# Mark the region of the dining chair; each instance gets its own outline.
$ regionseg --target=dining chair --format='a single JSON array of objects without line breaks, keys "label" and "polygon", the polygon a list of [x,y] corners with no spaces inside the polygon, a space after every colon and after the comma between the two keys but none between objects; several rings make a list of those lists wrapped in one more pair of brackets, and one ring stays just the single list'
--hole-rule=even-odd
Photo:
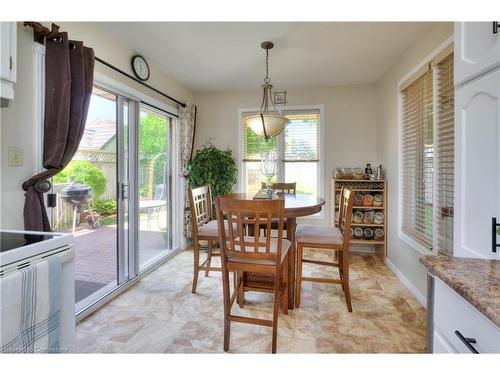
[{"label": "dining chair", "polygon": [[[283,237],[284,207],[284,199],[270,200],[259,200],[251,201],[220,197],[216,197],[216,210],[221,248],[223,293],[224,327],[224,352],[229,350],[231,322],[246,323],[272,327],[272,353],[276,353],[277,339],[278,316],[280,304],[284,313],[288,314],[288,251],[292,243]],[[274,293],[274,303],[272,320],[233,315],[231,311],[234,302],[237,297],[243,297],[246,290]],[[254,226],[265,222],[266,228],[262,237],[259,232],[256,236],[246,236],[244,230],[245,226]],[[268,283],[259,283],[248,281],[246,276],[250,273],[253,275],[270,276],[272,281]],[[278,238],[271,238],[271,223],[273,218],[278,219]],[[229,278],[229,272],[237,273],[236,286],[230,295]],[[228,224],[224,225],[224,217],[227,217]],[[244,306],[242,299],[240,307]]]},{"label": "dining chair", "polygon": [[[280,193],[296,194],[296,182],[289,183],[279,182],[274,182],[276,183],[272,183],[272,189],[278,191],[276,192]],[[266,182],[261,182],[261,186],[262,190],[267,188]]]},{"label": "dining chair", "polygon": [[[209,271],[222,271],[221,267],[211,267],[211,261],[213,256],[220,256],[220,252],[215,253],[213,250],[213,241],[218,241],[219,239],[217,220],[212,220],[212,207],[211,190],[209,185],[205,185],[197,188],[189,188],[189,197],[191,212],[191,217],[192,235],[194,258],[194,271],[192,289],[192,294],[196,293],[199,272],[204,270],[206,278],[209,274]],[[200,240],[206,240],[208,244],[207,259],[200,265]]]},{"label": "dining chair", "polygon": [[[296,194],[296,182],[288,183],[280,182],[276,182],[272,184],[272,189],[276,191],[279,194]],[[273,219],[271,227],[274,230],[276,230],[278,226],[277,220]],[[261,185],[262,189],[266,189],[266,182],[261,182]],[[287,231],[287,223],[285,220],[284,224],[283,229]],[[262,230],[265,228],[261,225],[260,228]]]},{"label": "dining chair", "polygon": [[[338,227],[330,227],[310,225],[298,225],[296,229],[296,233],[295,237],[297,245],[297,263],[296,307],[300,307],[301,287],[303,281],[337,284],[341,285],[345,295],[348,311],[352,313],[352,308],[349,287],[349,256],[350,232],[354,194],[350,189],[342,188],[340,197],[341,197],[339,212]],[[310,263],[325,266],[339,267],[339,279],[335,279],[315,277],[302,277],[302,263]],[[326,249],[338,253],[338,262],[328,262],[317,260],[304,258],[303,251],[304,248],[319,249]]]}]

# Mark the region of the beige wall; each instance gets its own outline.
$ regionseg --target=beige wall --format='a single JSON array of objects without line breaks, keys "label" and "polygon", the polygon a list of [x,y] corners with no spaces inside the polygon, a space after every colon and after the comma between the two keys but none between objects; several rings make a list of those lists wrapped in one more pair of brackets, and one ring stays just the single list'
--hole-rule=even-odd
[{"label": "beige wall", "polygon": [[398,238],[398,147],[399,139],[398,108],[398,84],[400,80],[426,57],[450,37],[453,32],[453,23],[439,23],[434,25],[419,36],[413,44],[383,76],[377,81],[377,157],[383,165],[387,174],[389,195],[388,210],[389,218],[388,259],[415,287],[422,296],[426,296],[426,271],[419,261],[420,254]]},{"label": "beige wall", "polygon": [[[288,106],[307,105],[324,105],[324,125],[325,171],[324,195],[327,201],[325,209],[325,223],[329,223],[330,201],[330,183],[332,175],[332,171],[335,167],[358,166],[364,166],[366,162],[374,162],[376,157],[376,85],[358,85],[327,88],[313,88],[287,89]],[[195,101],[198,106],[198,117],[195,148],[199,148],[204,144],[211,142],[218,147],[224,149],[228,148],[232,150],[234,156],[238,157],[238,109],[259,107],[261,96],[261,91],[237,91],[235,92],[214,92],[200,93],[196,95]]]},{"label": "beige wall", "polygon": [[[35,136],[34,71],[34,43],[31,29],[26,28],[18,23],[17,82],[15,86],[15,98],[8,108],[1,108],[0,123],[1,155],[0,222],[0,228],[22,229],[23,225],[22,214],[24,199],[21,183],[37,171],[35,155],[35,149],[37,140]],[[130,60],[135,52],[122,45],[119,41],[108,38],[94,23],[73,23],[57,22],[63,30],[68,32],[71,39],[83,40],[86,46],[93,47],[96,55],[130,73]],[[172,96],[185,101],[193,101],[193,94],[152,65],[151,70],[151,77],[148,83]],[[126,84],[135,89],[173,106],[173,104],[150,90],[116,73],[96,62],[96,70]],[[17,146],[22,147],[24,155],[24,165],[19,167],[7,167],[7,146]]]}]

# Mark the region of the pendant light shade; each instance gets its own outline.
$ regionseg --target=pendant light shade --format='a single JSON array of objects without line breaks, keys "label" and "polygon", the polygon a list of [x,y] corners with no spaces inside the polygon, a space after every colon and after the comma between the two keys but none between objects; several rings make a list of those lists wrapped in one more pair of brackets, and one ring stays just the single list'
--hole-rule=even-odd
[{"label": "pendant light shade", "polygon": [[[280,110],[276,108],[275,104],[272,97],[272,89],[273,85],[270,83],[268,63],[268,52],[274,46],[272,42],[266,41],[261,44],[261,46],[266,52],[266,76],[264,80],[264,84],[262,85],[263,93],[261,106],[258,114],[256,115],[250,116],[245,119],[247,127],[248,125],[256,135],[263,136],[267,142],[272,137],[277,135],[291,122],[287,117],[283,116]],[[268,108],[271,103],[272,109]]]},{"label": "pendant light shade", "polygon": [[248,127],[250,127],[255,134],[266,138],[266,140],[270,138],[279,134],[285,127],[291,121],[286,117],[278,114],[274,115],[268,115],[257,115],[251,116],[246,119],[246,123]]}]

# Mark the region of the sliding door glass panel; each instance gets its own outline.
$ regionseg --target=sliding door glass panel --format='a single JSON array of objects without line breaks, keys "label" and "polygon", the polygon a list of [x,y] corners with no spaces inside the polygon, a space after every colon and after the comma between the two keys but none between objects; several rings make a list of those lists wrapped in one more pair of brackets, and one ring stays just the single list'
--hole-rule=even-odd
[{"label": "sliding door glass panel", "polygon": [[118,127],[118,153],[122,156],[118,165],[118,215],[119,229],[118,266],[118,279],[119,283],[126,282],[132,275],[129,274],[129,262],[130,258],[129,251],[130,248],[129,243],[129,166],[130,162],[129,157],[129,138],[130,108],[133,104],[123,97],[119,97],[118,102],[118,121],[122,125]]},{"label": "sliding door glass panel", "polygon": [[159,260],[171,250],[171,170],[170,166],[171,160],[171,118],[164,113],[152,109],[141,104],[139,118],[138,141],[138,182],[139,196],[138,219],[139,232],[138,236],[140,269],[143,269]]},{"label": "sliding door glass panel", "polygon": [[[57,195],[57,203],[52,212],[52,224],[55,231],[73,233],[75,249],[75,287],[77,310],[89,305],[106,293],[115,288],[117,284],[118,223],[117,214],[117,146],[117,107],[118,97],[113,93],[94,87],[92,94],[83,136],[75,156],[66,168],[53,178],[54,191]],[[89,193],[83,196],[68,198],[68,192],[75,188],[77,183],[85,185]]]}]

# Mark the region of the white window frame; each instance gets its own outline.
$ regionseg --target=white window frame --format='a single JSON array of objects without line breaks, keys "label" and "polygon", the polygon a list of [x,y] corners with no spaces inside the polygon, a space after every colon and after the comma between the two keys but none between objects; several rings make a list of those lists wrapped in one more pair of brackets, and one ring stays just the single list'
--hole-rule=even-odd
[{"label": "white window frame", "polygon": [[[318,104],[316,105],[279,106],[280,110],[285,111],[302,111],[315,110],[319,111],[319,142],[318,146],[319,164],[319,169],[317,181],[317,188],[318,196],[324,197],[325,158],[324,151],[324,104]],[[247,113],[254,113],[259,111],[259,108],[238,108],[238,161],[237,159],[238,172],[237,191],[244,192],[246,188],[246,179],[244,171],[243,158],[243,146],[244,138],[243,127],[244,115]],[[317,220],[325,220],[325,210],[322,210],[318,213],[307,217],[308,219]]]},{"label": "white window frame", "polygon": [[[433,166],[433,238],[432,249],[429,249],[421,243],[407,234],[402,229],[402,214],[403,192],[402,185],[403,181],[402,170],[403,157],[402,152],[403,116],[403,98],[400,87],[422,68],[436,57],[440,53],[453,43],[453,36],[451,36],[426,57],[416,66],[403,77],[398,83],[398,132],[399,130],[398,139],[398,238],[404,242],[419,253],[423,255],[436,255],[438,246],[436,232],[437,234],[437,226],[436,222],[437,216],[436,212],[437,202],[437,194],[435,193],[437,188],[437,164],[435,151],[434,149]],[[433,80],[433,126],[434,148],[436,144],[437,106],[437,84],[436,86],[437,73],[435,67],[431,67]]]}]

